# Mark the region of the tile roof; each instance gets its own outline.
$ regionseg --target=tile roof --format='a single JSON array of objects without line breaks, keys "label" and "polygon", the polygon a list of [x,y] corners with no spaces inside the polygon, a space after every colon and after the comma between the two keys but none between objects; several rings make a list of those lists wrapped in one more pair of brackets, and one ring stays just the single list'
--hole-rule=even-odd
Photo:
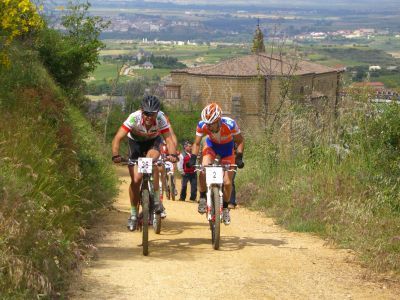
[{"label": "tile roof", "polygon": [[384,83],[380,82],[356,82],[352,84],[352,86],[357,87],[384,87]]},{"label": "tile roof", "polygon": [[244,77],[262,75],[273,75],[277,76],[282,75],[301,75],[313,73],[325,73],[342,71],[342,69],[333,68],[305,61],[287,59],[276,56],[269,56],[265,54],[252,54],[245,56],[232,58],[213,65],[207,65],[171,71],[174,73],[184,73],[196,75],[225,76]]}]

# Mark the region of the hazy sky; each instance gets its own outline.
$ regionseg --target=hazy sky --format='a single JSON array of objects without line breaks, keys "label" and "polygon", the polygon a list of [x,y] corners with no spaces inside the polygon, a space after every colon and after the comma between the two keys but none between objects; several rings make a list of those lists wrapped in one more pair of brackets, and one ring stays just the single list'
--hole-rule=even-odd
[{"label": "hazy sky", "polygon": [[[141,0],[144,2],[171,2],[185,4],[186,3],[194,4],[198,3],[209,4],[251,4],[255,4],[266,5],[270,4],[277,5],[284,4],[301,5],[305,5],[326,4],[327,2],[332,5],[336,5],[338,4],[342,5],[363,4],[373,4],[377,5],[378,1],[374,0],[332,0],[328,1],[324,0],[228,0],[230,1],[224,0]],[[400,4],[400,0],[380,0],[379,4],[385,3],[392,4]],[[134,2],[139,0],[123,0],[126,1],[132,1]]]}]

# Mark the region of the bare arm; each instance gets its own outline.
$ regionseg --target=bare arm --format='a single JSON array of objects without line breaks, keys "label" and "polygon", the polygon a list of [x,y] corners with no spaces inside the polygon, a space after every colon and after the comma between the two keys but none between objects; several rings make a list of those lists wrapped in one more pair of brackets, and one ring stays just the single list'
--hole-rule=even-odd
[{"label": "bare arm", "polygon": [[114,156],[119,155],[119,149],[121,140],[129,133],[126,130],[121,127],[120,127],[118,131],[114,137],[112,143],[112,155]]},{"label": "bare arm", "polygon": [[237,145],[237,149],[236,152],[239,153],[243,153],[244,149],[244,139],[241,133],[238,134],[234,136],[234,141]]},{"label": "bare arm", "polygon": [[163,137],[166,142],[169,155],[170,154],[176,155],[176,148],[175,143],[171,134],[171,132],[167,132],[163,134]]},{"label": "bare arm", "polygon": [[170,131],[172,139],[175,145],[175,149],[177,149],[178,145],[178,141],[176,136],[171,125],[170,126]]},{"label": "bare arm", "polygon": [[201,136],[197,136],[196,134],[196,137],[192,147],[192,154],[196,155],[196,157],[199,153],[200,145],[202,138]]}]

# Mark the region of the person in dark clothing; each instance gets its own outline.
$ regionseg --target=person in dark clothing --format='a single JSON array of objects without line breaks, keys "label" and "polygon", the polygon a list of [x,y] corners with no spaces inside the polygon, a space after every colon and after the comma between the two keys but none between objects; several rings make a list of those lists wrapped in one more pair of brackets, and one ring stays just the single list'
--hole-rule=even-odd
[{"label": "person in dark clothing", "polygon": [[181,201],[185,201],[186,197],[187,185],[189,181],[190,183],[191,188],[190,199],[192,201],[196,201],[197,193],[197,174],[195,170],[195,167],[190,167],[190,168],[186,166],[187,162],[190,160],[192,148],[192,143],[191,143],[187,141],[184,144],[184,148],[185,154],[183,160],[183,167],[182,172],[183,170],[182,179],[182,187],[180,195],[180,199]]}]

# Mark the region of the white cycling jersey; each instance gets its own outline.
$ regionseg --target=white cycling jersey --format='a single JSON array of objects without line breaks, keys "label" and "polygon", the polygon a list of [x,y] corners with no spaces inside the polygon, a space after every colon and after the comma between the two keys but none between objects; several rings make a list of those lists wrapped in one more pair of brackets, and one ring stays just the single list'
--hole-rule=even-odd
[{"label": "white cycling jersey", "polygon": [[170,126],[168,121],[166,117],[162,111],[159,111],[155,120],[151,127],[148,129],[146,129],[142,115],[142,111],[138,110],[131,114],[129,116],[125,121],[122,126],[128,132],[128,137],[133,140],[138,141],[144,141],[156,138],[156,137],[169,131]]}]

